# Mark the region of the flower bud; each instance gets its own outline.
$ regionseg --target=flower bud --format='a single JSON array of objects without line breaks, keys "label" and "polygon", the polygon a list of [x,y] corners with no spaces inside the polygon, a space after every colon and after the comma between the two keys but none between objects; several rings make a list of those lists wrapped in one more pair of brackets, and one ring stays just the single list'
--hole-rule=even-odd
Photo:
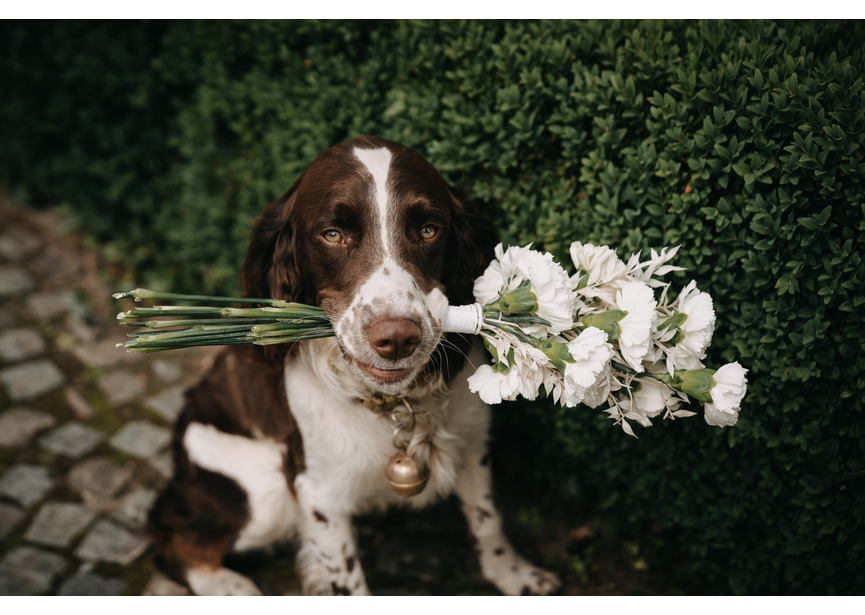
[{"label": "flower bud", "polygon": [[500,298],[497,304],[502,313],[506,315],[525,314],[530,314],[534,313],[539,309],[537,298],[531,290],[531,283],[527,280],[519,285],[516,289],[500,295]]},{"label": "flower bud", "polygon": [[707,368],[702,369],[688,370],[676,370],[672,379],[672,387],[703,403],[712,403],[712,398],[711,391],[714,387],[716,383],[713,377],[715,370]]},{"label": "flower bud", "polygon": [[582,318],[582,323],[587,327],[595,327],[606,333],[609,341],[614,344],[618,342],[620,330],[619,322],[627,315],[627,312],[620,310],[608,310],[610,311],[588,314]]},{"label": "flower bud", "polygon": [[559,371],[563,373],[565,369],[565,363],[574,361],[567,344],[547,339],[533,342],[535,346],[545,354]]}]

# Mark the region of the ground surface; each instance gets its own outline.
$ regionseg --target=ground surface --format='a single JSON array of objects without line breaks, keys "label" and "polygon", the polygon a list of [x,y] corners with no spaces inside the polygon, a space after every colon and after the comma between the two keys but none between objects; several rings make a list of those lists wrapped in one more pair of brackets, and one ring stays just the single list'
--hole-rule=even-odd
[{"label": "ground surface", "polygon": [[[110,293],[127,289],[78,235],[60,233],[55,217],[26,209],[0,194],[0,542],[0,595],[175,595],[187,592],[155,571],[145,538],[138,531],[150,504],[172,470],[169,449],[171,424],[181,408],[183,391],[206,368],[213,352],[194,349],[150,354],[132,354],[114,347],[126,337],[113,316],[124,307],[111,300]],[[495,590],[481,579],[464,522],[454,501],[446,501],[423,513],[396,512],[357,520],[360,555],[371,591],[378,594],[438,595],[495,594]],[[588,519],[569,519],[538,498],[500,485],[497,492],[513,543],[529,559],[560,574],[564,582],[562,594],[654,594],[649,574],[638,570],[640,561],[621,546],[602,543],[593,533]],[[268,595],[292,595],[299,591],[291,547],[272,553],[245,557],[231,563],[254,578]],[[525,513],[543,508],[543,520]]]}]

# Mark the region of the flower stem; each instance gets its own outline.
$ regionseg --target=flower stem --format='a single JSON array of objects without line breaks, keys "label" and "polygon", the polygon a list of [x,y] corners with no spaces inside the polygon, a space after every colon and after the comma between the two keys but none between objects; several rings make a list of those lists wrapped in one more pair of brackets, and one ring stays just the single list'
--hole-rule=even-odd
[{"label": "flower stem", "polygon": [[305,340],[332,337],[336,334],[332,330],[328,331],[301,333],[294,335],[289,335],[282,337],[263,337],[257,338],[251,343],[258,345],[267,345],[285,343],[296,342]]},{"label": "flower stem", "polygon": [[235,303],[248,304],[264,304],[276,307],[283,307],[290,304],[282,300],[266,298],[224,297],[220,296],[196,295],[172,293],[139,288],[133,290],[114,294],[112,298],[119,299],[131,298],[138,302],[143,300],[172,301],[195,301],[217,303],[227,303],[231,304]]},{"label": "flower stem", "polygon": [[208,306],[155,306],[151,307],[135,308],[119,314],[117,319],[137,318],[159,316],[180,316],[203,315],[213,315],[218,316],[222,315],[223,308]]},{"label": "flower stem", "polygon": [[187,319],[165,320],[139,321],[121,320],[119,324],[129,327],[143,327],[151,329],[159,329],[171,327],[192,327],[198,325],[228,325],[243,324],[252,326],[256,325],[282,322],[282,319],[270,318],[255,319],[241,318],[212,318],[208,319]]}]

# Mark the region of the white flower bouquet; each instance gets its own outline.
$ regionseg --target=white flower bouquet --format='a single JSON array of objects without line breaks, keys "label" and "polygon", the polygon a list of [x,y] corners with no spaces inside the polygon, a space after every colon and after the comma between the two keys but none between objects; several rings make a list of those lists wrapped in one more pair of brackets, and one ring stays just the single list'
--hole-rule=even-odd
[{"label": "white flower bouquet", "polygon": [[[639,252],[624,263],[611,248],[573,242],[569,251],[577,272],[571,277],[550,255],[524,247],[496,248],[495,259],[474,285],[475,305],[450,307],[445,322],[445,331],[480,334],[493,362],[480,366],[468,381],[470,389],[491,405],[522,397],[533,401],[543,392],[561,405],[601,408],[629,435],[635,435],[629,420],[649,427],[653,418],[680,418],[696,414],[681,406],[695,400],[703,404],[706,423],[717,426],[735,425],[746,388],[746,370],[737,361],[713,370],[702,365],[714,331],[715,315],[711,297],[691,282],[671,302],[667,296],[671,285],[661,279],[665,274],[682,269],[668,264],[679,248],[651,251],[649,260],[641,261]],[[277,344],[335,335],[331,324],[321,308],[271,299],[239,298],[173,294],[137,289],[113,297],[213,303],[218,306],[161,305],[133,309],[117,315],[123,324],[146,329],[129,334],[132,339],[119,345],[131,350],[147,352],[193,346],[239,344]],[[249,308],[219,307],[238,303],[257,305]],[[167,316],[167,320],[131,320]]]},{"label": "white flower bouquet", "polygon": [[607,412],[629,435],[635,435],[630,420],[647,427],[655,417],[672,418],[691,416],[696,413],[681,407],[693,399],[703,404],[706,423],[717,426],[735,425],[746,388],[746,370],[736,361],[715,370],[702,365],[716,325],[712,299],[691,281],[672,302],[668,300],[670,284],[661,280],[665,274],[682,269],[668,264],[679,248],[652,251],[649,259],[641,262],[639,252],[624,263],[611,248],[574,242],[569,249],[577,273],[571,277],[549,254],[542,254],[527,247],[496,248],[496,259],[474,285],[475,298],[482,304],[485,318],[480,334],[492,357],[492,365],[482,365],[469,379],[470,389],[491,405],[520,397],[535,399],[542,390],[560,405],[571,407],[581,403]]}]

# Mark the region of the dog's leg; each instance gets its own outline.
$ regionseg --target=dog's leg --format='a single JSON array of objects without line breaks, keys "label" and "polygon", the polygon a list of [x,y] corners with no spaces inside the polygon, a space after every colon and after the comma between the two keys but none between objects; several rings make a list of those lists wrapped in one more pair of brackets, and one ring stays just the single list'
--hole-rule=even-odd
[{"label": "dog's leg", "polygon": [[557,590],[561,584],[554,574],[536,567],[524,560],[512,547],[502,531],[501,519],[493,503],[488,455],[483,451],[473,451],[466,454],[464,466],[457,478],[456,491],[475,542],[475,548],[479,558],[482,575],[505,595],[519,595],[524,594],[547,595]]},{"label": "dog's leg", "polygon": [[328,506],[317,504],[314,498],[308,497],[311,490],[302,475],[296,482],[302,517],[301,532],[301,544],[298,556],[301,572],[301,581],[303,593],[307,595],[369,595],[369,591],[358,559],[352,519],[349,514],[331,510]]},{"label": "dog's leg", "polygon": [[224,567],[214,569],[198,567],[188,570],[186,576],[188,585],[194,594],[200,596],[252,596],[261,595],[260,589],[250,579],[238,573]]},{"label": "dog's leg", "polygon": [[[251,580],[222,566],[223,558],[230,549],[242,527],[247,523],[247,496],[238,484],[225,476],[198,467],[195,481],[174,481],[159,495],[148,515],[148,526],[152,537],[157,565],[168,576],[178,582],[187,584],[193,593],[199,595],[262,595]],[[181,458],[184,470],[190,470],[191,466],[185,456]]]},{"label": "dog's leg", "polygon": [[[186,584],[193,593],[200,596],[261,595],[260,591],[253,581],[242,575],[222,566],[222,560],[231,542],[230,537],[202,542],[201,537],[194,538],[190,535],[185,536],[175,533],[170,535],[163,534],[157,537],[154,546],[157,552],[157,562],[160,569],[175,581]],[[206,519],[201,525],[207,527]],[[162,503],[163,509],[168,504]]]}]

